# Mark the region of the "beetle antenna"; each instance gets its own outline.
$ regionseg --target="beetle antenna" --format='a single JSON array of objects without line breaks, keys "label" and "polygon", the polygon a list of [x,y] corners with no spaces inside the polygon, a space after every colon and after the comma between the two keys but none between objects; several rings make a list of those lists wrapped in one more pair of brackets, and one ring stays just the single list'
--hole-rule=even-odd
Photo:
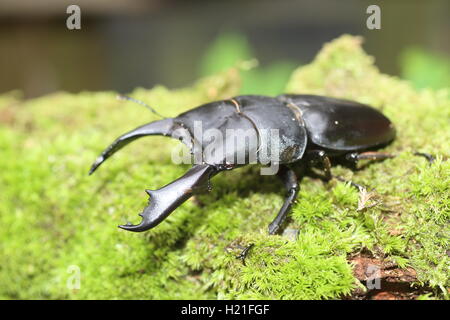
[{"label": "beetle antenna", "polygon": [[136,103],[147,108],[148,109],[153,113],[164,119],[168,118],[160,114],[154,109],[150,106],[144,102],[124,95],[117,95],[117,99],[119,100],[123,100],[135,102]]}]

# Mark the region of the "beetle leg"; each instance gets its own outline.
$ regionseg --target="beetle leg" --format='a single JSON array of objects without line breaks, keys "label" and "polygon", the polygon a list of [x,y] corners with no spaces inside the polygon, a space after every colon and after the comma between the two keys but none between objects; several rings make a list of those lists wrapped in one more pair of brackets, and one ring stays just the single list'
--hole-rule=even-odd
[{"label": "beetle leg", "polygon": [[308,150],[306,154],[306,160],[309,161],[312,166],[320,165],[324,172],[325,176],[325,180],[329,181],[333,177],[331,173],[331,162],[329,158],[323,150]]},{"label": "beetle leg", "polygon": [[[351,153],[345,155],[345,159],[349,161],[350,161],[356,165],[359,160],[370,160],[377,161],[395,157],[395,155],[394,154],[379,152],[372,151],[368,152],[359,153],[355,152]],[[434,162],[435,158],[433,155],[426,153],[418,152],[414,152],[413,155],[423,157],[431,164]]]},{"label": "beetle leg", "polygon": [[369,151],[365,152],[355,152],[349,153],[344,156],[346,160],[351,162],[355,168],[353,169],[357,169],[357,167],[358,161],[362,160],[366,160],[379,161],[395,157],[395,155],[389,153],[373,151]]},{"label": "beetle leg", "polygon": [[245,263],[245,260],[249,252],[249,250],[254,246],[253,242],[246,247],[244,247],[240,254],[236,256],[236,259],[240,259],[245,267],[246,264]]},{"label": "beetle leg", "polygon": [[350,180],[347,180],[340,176],[335,176],[336,179],[340,181],[345,183],[349,183],[352,186],[356,188],[361,192],[362,192],[367,189],[365,187]]},{"label": "beetle leg", "polygon": [[[393,158],[396,156],[393,154],[381,152],[371,151],[369,152],[365,152],[359,153],[357,152],[349,153],[345,155],[345,159],[349,161],[354,164],[355,170],[359,160],[364,160],[381,161],[389,158]],[[435,158],[433,155],[426,153],[418,152],[414,152],[413,155],[423,157],[431,164],[434,162]]]},{"label": "beetle leg", "polygon": [[273,221],[269,225],[269,234],[272,235],[276,233],[284,221],[291,208],[294,201],[297,196],[299,189],[297,178],[295,172],[290,168],[284,165],[283,164],[277,174],[284,184],[285,187],[288,192],[283,205],[279,212]]},{"label": "beetle leg", "polygon": [[436,158],[432,155],[427,153],[418,152],[414,152],[414,155],[423,157],[428,161],[430,165],[434,163],[435,159]]},{"label": "beetle leg", "polygon": [[345,179],[339,176],[333,176],[331,173],[331,162],[329,158],[323,150],[309,150],[306,155],[306,159],[312,163],[312,165],[316,165],[319,164],[322,168],[324,170],[325,176],[326,181],[330,181],[333,177],[340,181],[347,183],[348,183],[359,190],[359,191],[366,190],[363,186],[356,183],[352,181],[345,180]]}]

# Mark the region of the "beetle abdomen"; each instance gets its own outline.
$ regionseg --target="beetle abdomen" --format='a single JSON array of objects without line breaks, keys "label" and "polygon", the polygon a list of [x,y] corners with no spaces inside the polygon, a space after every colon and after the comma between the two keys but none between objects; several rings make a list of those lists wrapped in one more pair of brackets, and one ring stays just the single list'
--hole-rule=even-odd
[{"label": "beetle abdomen", "polygon": [[278,97],[281,100],[296,107],[301,111],[307,132],[311,142],[321,147],[336,150],[347,151],[370,148],[386,144],[393,140],[395,136],[395,130],[392,122],[379,111],[369,106],[352,101],[313,95],[283,95]]}]

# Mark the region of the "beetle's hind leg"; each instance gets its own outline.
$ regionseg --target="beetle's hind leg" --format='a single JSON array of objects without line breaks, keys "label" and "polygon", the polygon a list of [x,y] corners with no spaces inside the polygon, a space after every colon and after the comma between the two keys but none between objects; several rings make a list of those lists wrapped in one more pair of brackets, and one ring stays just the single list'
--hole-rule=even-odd
[{"label": "beetle's hind leg", "polygon": [[359,161],[365,160],[376,161],[381,161],[387,159],[393,158],[396,156],[393,154],[384,152],[372,151],[368,151],[364,152],[354,152],[348,153],[344,155],[345,160],[351,163],[353,169],[355,170],[362,169],[362,167],[358,168],[358,165]]},{"label": "beetle's hind leg", "polygon": [[240,254],[236,256],[236,258],[241,260],[244,266],[245,266],[245,260],[250,250],[254,245],[253,242],[246,247],[244,247]]},{"label": "beetle's hind leg", "polygon": [[274,219],[269,225],[268,229],[270,235],[276,234],[282,224],[285,220],[288,213],[290,212],[292,205],[298,194],[299,186],[295,172],[290,168],[284,165],[283,164],[277,174],[282,181],[287,191],[287,195],[285,199],[282,207],[277,215]]},{"label": "beetle's hind leg", "polygon": [[432,155],[427,153],[417,152],[418,151],[414,152],[415,157],[416,156],[420,156],[423,157],[427,160],[430,165],[433,164],[436,158]]},{"label": "beetle's hind leg", "polygon": [[[362,167],[357,167],[358,162],[362,160],[381,161],[387,159],[396,157],[396,155],[390,153],[371,151],[362,152],[361,153],[355,152],[349,153],[344,156],[346,161],[351,162],[353,169],[357,170],[358,169],[362,169]],[[429,164],[433,164],[435,160],[434,156],[430,154],[416,151],[417,152],[413,152],[413,155],[423,157],[427,160]]]}]

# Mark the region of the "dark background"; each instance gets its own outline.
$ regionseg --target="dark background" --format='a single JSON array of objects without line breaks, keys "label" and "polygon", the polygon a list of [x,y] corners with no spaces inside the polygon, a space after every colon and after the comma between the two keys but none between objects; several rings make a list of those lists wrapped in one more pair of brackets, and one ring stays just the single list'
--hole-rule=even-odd
[{"label": "dark background", "polygon": [[[324,43],[345,33],[365,36],[364,49],[376,58],[376,64],[383,72],[394,75],[402,75],[401,56],[409,48],[417,48],[447,61],[450,53],[449,26],[450,0],[417,0],[377,1],[349,0],[345,1],[243,0],[214,1],[158,0],[95,0],[72,1],[58,0],[0,0],[0,93],[16,89],[21,90],[26,97],[34,97],[60,90],[75,92],[83,90],[113,90],[125,93],[136,87],[152,87],[155,83],[177,88],[190,83],[201,75],[201,60],[213,41],[222,34],[229,32],[242,35],[263,67],[277,61],[290,61],[298,65],[309,62]],[[67,30],[66,25],[66,7],[71,4],[78,4],[81,8],[81,30]],[[366,29],[367,7],[371,4],[378,4],[381,8],[381,30],[370,30]]]}]

